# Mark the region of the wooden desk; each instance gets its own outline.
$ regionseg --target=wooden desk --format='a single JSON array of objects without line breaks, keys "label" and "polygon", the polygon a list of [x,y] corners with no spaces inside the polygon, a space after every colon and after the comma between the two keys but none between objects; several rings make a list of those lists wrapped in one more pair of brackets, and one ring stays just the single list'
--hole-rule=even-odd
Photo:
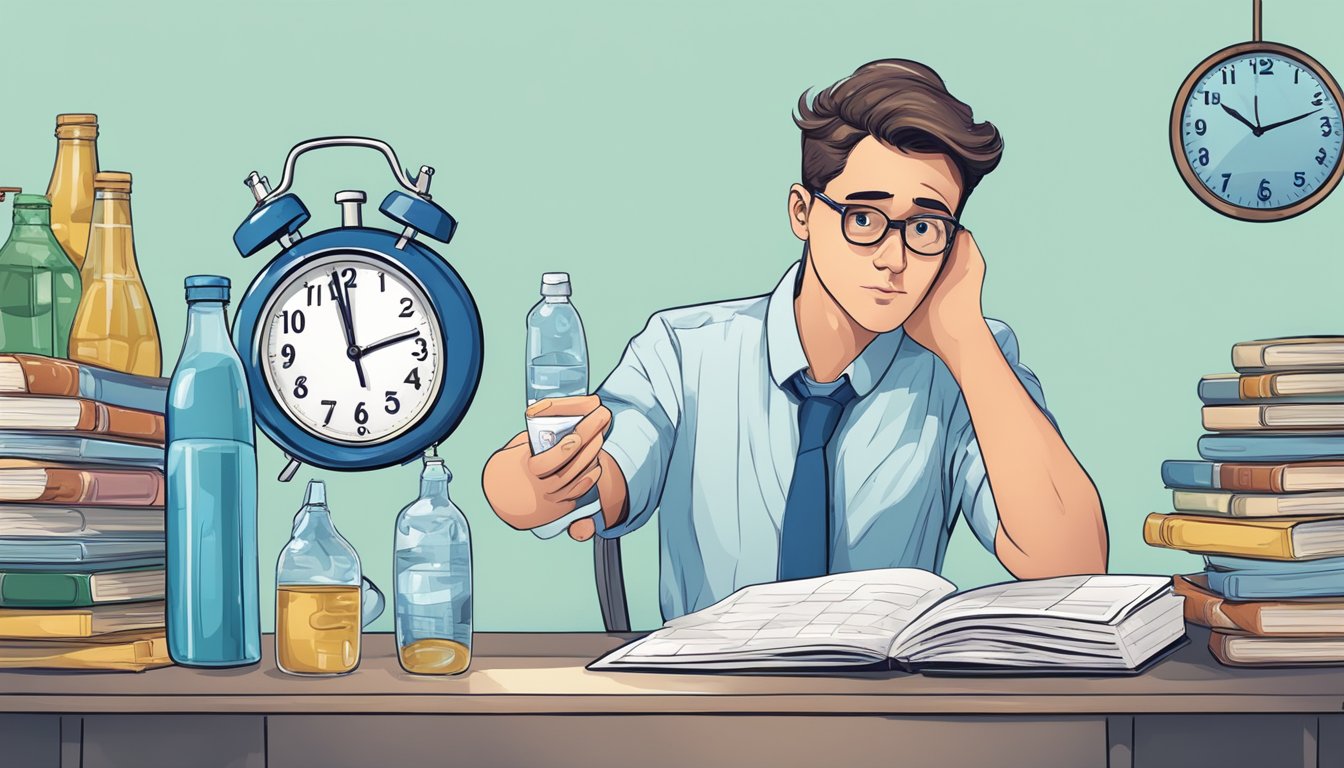
[{"label": "wooden desk", "polygon": [[1192,643],[1144,675],[1131,678],[937,678],[890,673],[853,673],[836,676],[711,676],[589,672],[583,664],[635,635],[478,633],[471,671],[460,678],[416,678],[398,668],[391,635],[365,635],[362,666],[349,677],[313,679],[291,677],[276,670],[268,635],[262,664],[250,668],[212,671],[169,668],[140,673],[0,672],[0,765],[52,767],[155,766],[517,766],[826,766],[1110,766],[1344,766],[1344,670],[1233,670],[1219,666],[1205,649],[1206,633],[1192,628]]}]

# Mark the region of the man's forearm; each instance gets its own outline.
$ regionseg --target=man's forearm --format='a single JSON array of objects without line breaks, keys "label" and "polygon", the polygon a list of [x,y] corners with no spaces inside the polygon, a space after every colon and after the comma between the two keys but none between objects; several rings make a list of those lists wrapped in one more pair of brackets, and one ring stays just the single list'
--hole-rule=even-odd
[{"label": "man's forearm", "polygon": [[1067,574],[1105,572],[1107,556],[1107,538],[1101,503],[1096,488],[1049,420],[1022,385],[986,325],[983,332],[971,334],[947,363],[964,394],[999,515],[1000,523],[995,552],[1003,564],[1018,578],[1036,578]]}]

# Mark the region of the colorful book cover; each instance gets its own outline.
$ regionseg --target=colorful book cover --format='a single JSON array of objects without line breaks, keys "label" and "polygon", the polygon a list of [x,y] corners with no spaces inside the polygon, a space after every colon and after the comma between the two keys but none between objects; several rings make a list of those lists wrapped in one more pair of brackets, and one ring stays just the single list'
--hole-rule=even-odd
[{"label": "colorful book cover", "polygon": [[110,405],[163,414],[165,410],[169,380],[165,378],[138,376],[69,360],[28,354],[0,355],[0,394],[25,394],[89,399]]},{"label": "colorful book cover", "polygon": [[1205,434],[1198,439],[1198,453],[1205,460],[1219,462],[1286,462],[1344,458],[1344,434],[1271,433],[1267,434]]},{"label": "colorful book cover", "polygon": [[0,537],[76,538],[110,536],[163,536],[165,531],[164,509],[160,507],[120,507],[7,504],[0,504]]},{"label": "colorful book cover", "polygon": [[[1321,597],[1344,597],[1344,558],[1332,558],[1323,560],[1299,562],[1253,561],[1245,558],[1207,557],[1208,568],[1204,572],[1210,590],[1231,600],[1258,600]],[[1240,567],[1244,563],[1247,567],[1226,568],[1229,564]]]},{"label": "colorful book cover", "polygon": [[75,641],[31,640],[14,640],[0,641],[0,668],[92,670],[142,671],[173,664],[168,652],[165,629],[157,629],[152,631],[127,633],[95,639]]},{"label": "colorful book cover", "polygon": [[161,567],[149,567],[85,572],[48,572],[6,569],[0,572],[0,607],[13,608],[70,608],[89,607],[95,604],[164,599],[166,591],[165,570]]},{"label": "colorful book cover", "polygon": [[140,467],[163,470],[165,463],[164,447],[69,435],[0,430],[0,459],[20,459],[131,468]]},{"label": "colorful book cover", "polygon": [[1242,376],[1234,373],[1207,375],[1200,380],[1197,390],[1198,395],[1202,402],[1209,405],[1259,403],[1308,403],[1344,401],[1344,373],[1338,372],[1321,373],[1279,373]]},{"label": "colorful book cover", "polygon": [[25,537],[0,537],[0,562],[6,565],[39,564],[112,563],[116,561],[161,558],[166,556],[164,537],[119,537],[107,536],[81,539]]},{"label": "colorful book cover", "polygon": [[0,429],[44,433],[70,434],[115,440],[125,440],[162,445],[165,439],[165,415],[109,405],[86,399],[0,395]]},{"label": "colorful book cover", "polygon": [[0,502],[38,503],[68,505],[135,506],[164,506],[164,473],[159,470],[92,467],[71,464],[9,459],[0,459]]},{"label": "colorful book cover", "polygon": [[81,639],[121,632],[140,632],[165,628],[165,605],[163,601],[121,603],[69,609],[11,608],[0,609],[0,639]]}]

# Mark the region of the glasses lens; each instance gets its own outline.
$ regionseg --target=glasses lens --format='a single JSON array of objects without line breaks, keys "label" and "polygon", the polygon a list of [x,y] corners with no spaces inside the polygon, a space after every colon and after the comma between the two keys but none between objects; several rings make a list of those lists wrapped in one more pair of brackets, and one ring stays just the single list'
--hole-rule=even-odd
[{"label": "glasses lens", "polygon": [[863,207],[851,207],[846,212],[843,223],[845,234],[850,241],[859,244],[872,244],[881,239],[887,230],[889,222],[885,215],[875,209]]},{"label": "glasses lens", "polygon": [[913,217],[905,224],[905,237],[908,247],[917,252],[926,255],[934,255],[941,254],[946,249],[949,239],[952,226],[950,222],[940,218],[932,217]]}]

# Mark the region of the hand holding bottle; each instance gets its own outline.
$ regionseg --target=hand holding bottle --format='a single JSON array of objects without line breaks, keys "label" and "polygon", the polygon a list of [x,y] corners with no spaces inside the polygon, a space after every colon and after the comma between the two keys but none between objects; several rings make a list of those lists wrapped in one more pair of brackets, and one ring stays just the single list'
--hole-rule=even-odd
[{"label": "hand holding bottle", "polygon": [[526,530],[549,524],[575,510],[577,500],[596,486],[602,473],[599,460],[605,433],[611,422],[611,413],[594,394],[578,397],[550,398],[536,402],[526,410],[527,416],[582,416],[572,433],[560,438],[553,448],[533,456],[528,433],[520,432],[489,459],[483,473],[483,486],[487,499],[498,516],[515,529]]}]

